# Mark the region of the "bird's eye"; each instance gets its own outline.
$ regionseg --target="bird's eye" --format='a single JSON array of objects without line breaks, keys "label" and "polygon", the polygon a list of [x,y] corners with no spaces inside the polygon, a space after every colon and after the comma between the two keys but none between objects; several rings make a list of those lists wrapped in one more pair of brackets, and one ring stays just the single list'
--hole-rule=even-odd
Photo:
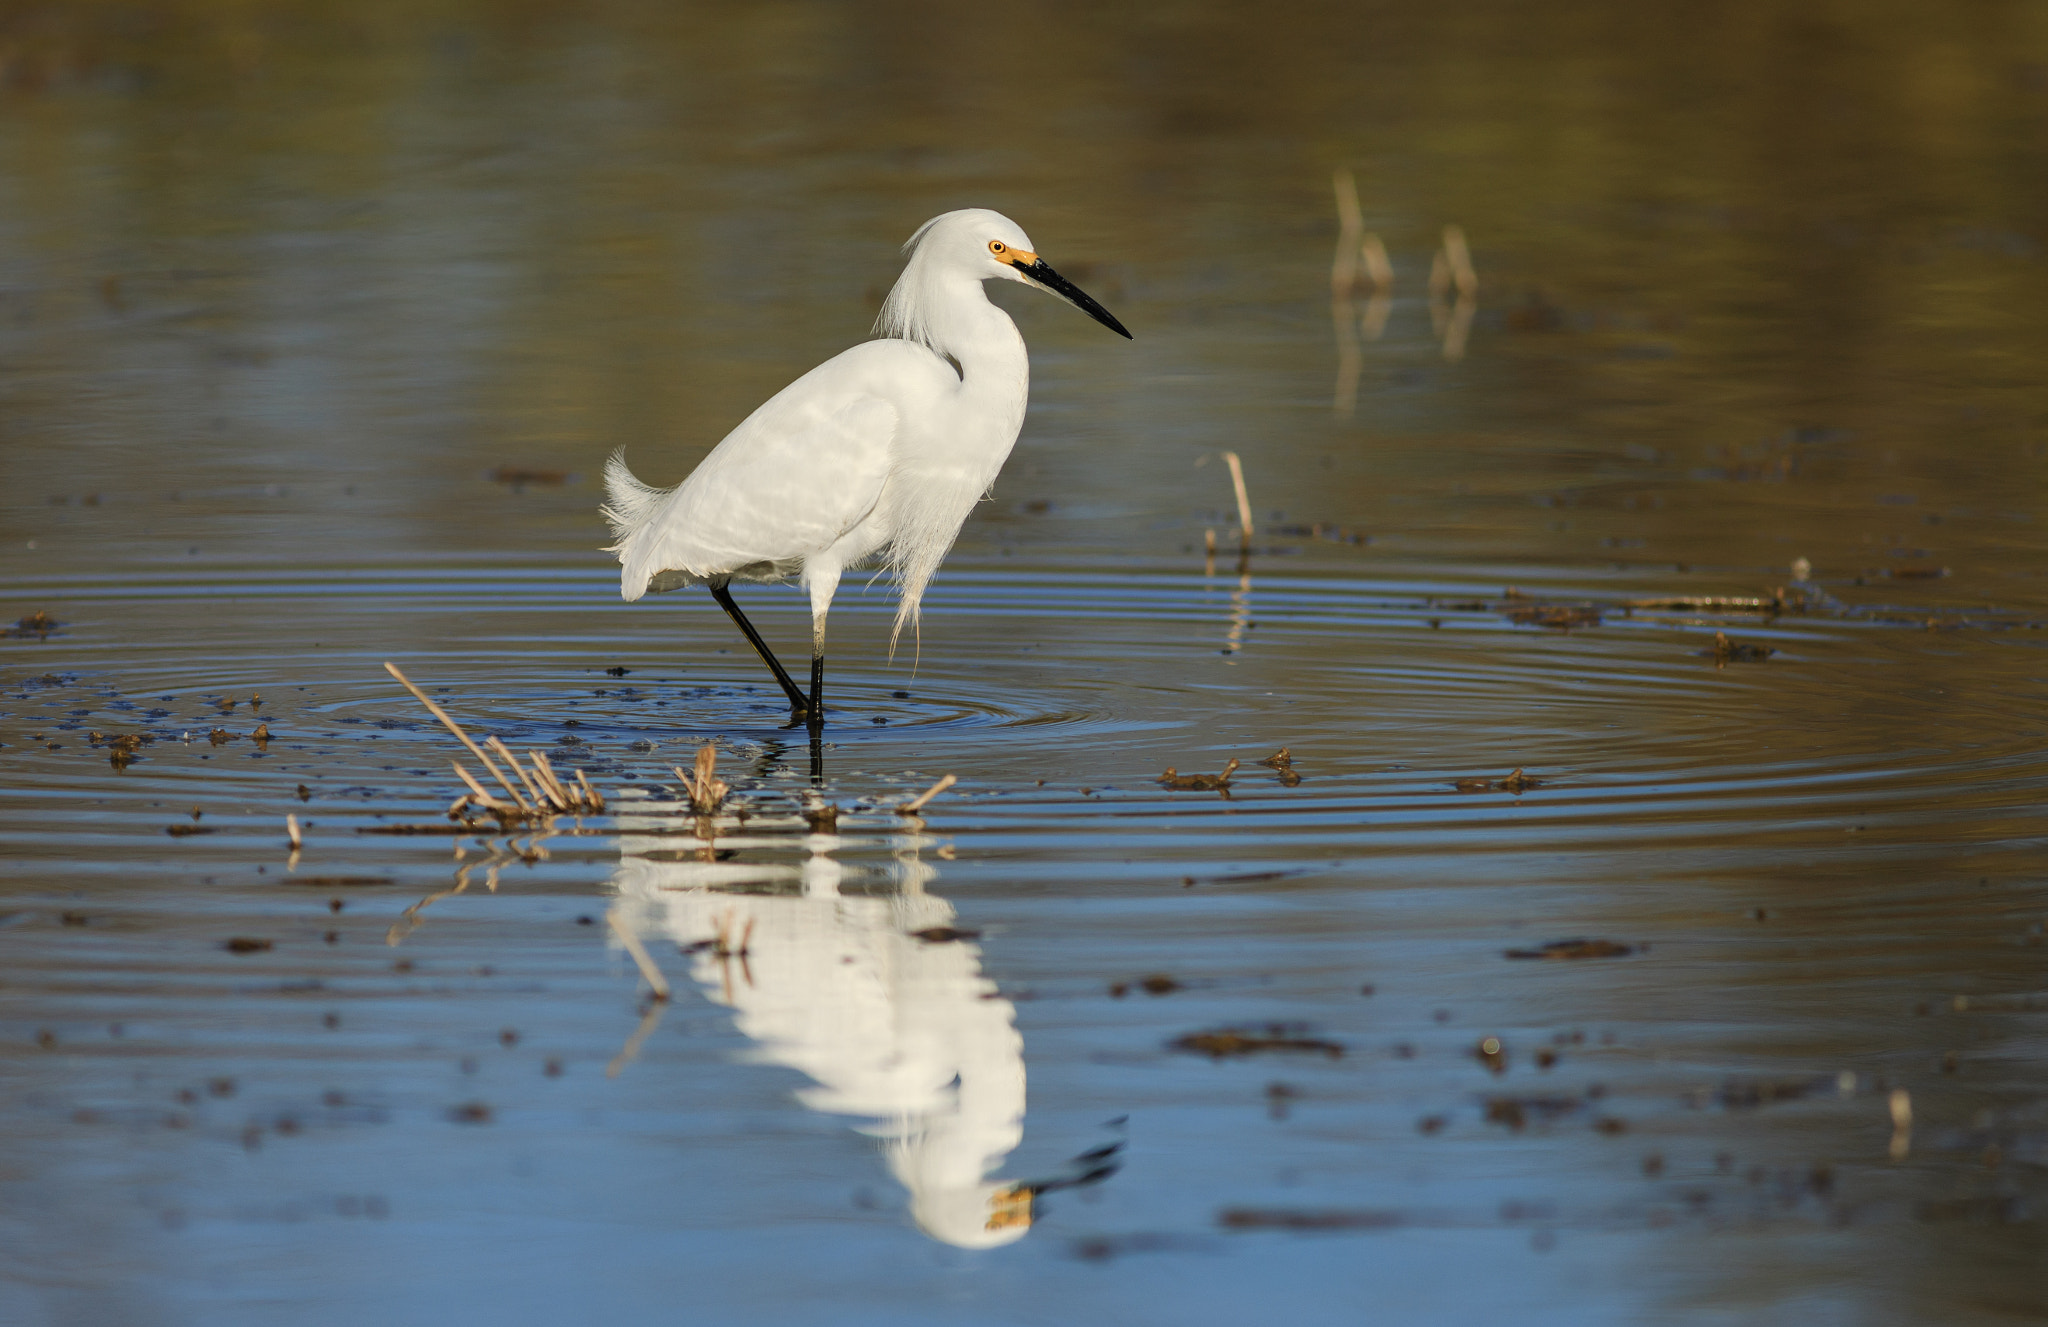
[{"label": "bird's eye", "polygon": [[995,241],[991,240],[989,244],[990,251],[994,254],[1000,255],[1006,252],[1006,246],[1000,241]]}]

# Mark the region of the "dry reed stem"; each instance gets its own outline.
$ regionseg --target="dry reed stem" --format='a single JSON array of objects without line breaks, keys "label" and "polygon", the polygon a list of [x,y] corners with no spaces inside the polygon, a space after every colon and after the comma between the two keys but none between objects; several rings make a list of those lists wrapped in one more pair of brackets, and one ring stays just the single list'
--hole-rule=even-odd
[{"label": "dry reed stem", "polygon": [[490,796],[470,773],[458,762],[451,761],[451,765],[457,774],[470,789],[472,803],[501,818],[523,818],[531,813]]},{"label": "dry reed stem", "polygon": [[1360,256],[1367,274],[1378,291],[1390,290],[1393,281],[1393,271],[1385,245],[1376,233],[1366,233],[1360,246]]},{"label": "dry reed stem", "polygon": [[1234,451],[1226,451],[1221,454],[1231,473],[1239,513],[1241,542],[1248,543],[1252,539],[1254,532],[1250,506],[1240,458]]},{"label": "dry reed stem", "polygon": [[519,791],[494,764],[490,758],[448,714],[422,690],[414,684],[393,664],[387,661],[384,665],[388,672],[438,719],[476,756],[486,769],[505,789],[511,796],[515,805],[523,811],[531,811]]},{"label": "dry reed stem", "polygon": [[1333,175],[1333,184],[1340,221],[1340,231],[1332,267],[1331,282],[1333,294],[1340,298],[1348,296],[1355,285],[1362,232],[1362,216],[1355,180],[1351,171],[1339,168]]},{"label": "dry reed stem", "polygon": [[679,767],[672,767],[684,786],[692,809],[700,816],[714,815],[730,791],[729,786],[715,776],[716,750],[714,745],[707,741],[700,746],[694,763],[694,774]]},{"label": "dry reed stem", "polygon": [[924,792],[911,801],[897,808],[899,814],[914,815],[940,794],[957,783],[957,775],[949,773],[943,776]]},{"label": "dry reed stem", "polygon": [[575,772],[582,795],[582,801],[592,813],[602,813],[606,806],[605,801],[589,783],[580,769]]},{"label": "dry reed stem", "polygon": [[296,814],[288,814],[286,818],[288,837],[290,848],[294,853],[300,851],[303,845],[301,830]]},{"label": "dry reed stem", "polygon": [[607,913],[608,923],[652,990],[655,999],[666,1002],[671,997],[668,983],[640,941],[619,920],[615,909]]},{"label": "dry reed stem", "polygon": [[486,738],[486,746],[502,758],[518,777],[531,795],[536,808],[546,809],[550,800],[542,789],[499,738],[494,735]]},{"label": "dry reed stem", "polygon": [[1462,299],[1471,299],[1476,295],[1478,279],[1471,261],[1468,244],[1461,226],[1451,224],[1445,226],[1443,233],[1443,250],[1449,270],[1448,274]]},{"label": "dry reed stem", "polygon": [[529,750],[529,757],[536,772],[550,790],[551,795],[564,807],[571,806],[575,800],[561,782],[544,752],[537,750]]}]

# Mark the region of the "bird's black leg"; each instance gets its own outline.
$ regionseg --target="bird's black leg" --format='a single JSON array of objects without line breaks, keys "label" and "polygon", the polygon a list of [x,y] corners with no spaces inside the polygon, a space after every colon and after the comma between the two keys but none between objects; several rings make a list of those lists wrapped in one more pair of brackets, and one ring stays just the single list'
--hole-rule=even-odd
[{"label": "bird's black leg", "polygon": [[727,585],[710,586],[712,595],[733,620],[769,668],[790,700],[793,718],[809,717],[809,705],[805,697],[731,596]]},{"label": "bird's black leg", "polygon": [[813,655],[811,674],[811,686],[809,702],[809,721],[814,726],[822,725],[824,712],[822,698],[822,691],[824,671],[824,659],[821,652]]}]

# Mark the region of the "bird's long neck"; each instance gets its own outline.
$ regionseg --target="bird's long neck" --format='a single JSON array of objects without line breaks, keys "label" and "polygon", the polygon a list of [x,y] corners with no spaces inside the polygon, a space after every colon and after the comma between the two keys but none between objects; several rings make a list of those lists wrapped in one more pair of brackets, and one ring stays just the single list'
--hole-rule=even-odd
[{"label": "bird's long neck", "polygon": [[939,304],[944,314],[933,322],[934,348],[958,365],[962,395],[1001,438],[1005,455],[1021,424],[1029,390],[1029,360],[1024,341],[1010,317],[988,299],[981,280],[961,278]]},{"label": "bird's long neck", "polygon": [[898,431],[896,469],[907,481],[889,488],[891,539],[889,562],[897,577],[900,597],[895,632],[916,620],[923,592],[975,503],[988,491],[1021,430],[1028,391],[1028,357],[1023,340],[1009,316],[988,300],[979,280],[962,275],[923,286],[915,328],[932,351],[951,360],[960,373],[957,393],[916,428]]}]

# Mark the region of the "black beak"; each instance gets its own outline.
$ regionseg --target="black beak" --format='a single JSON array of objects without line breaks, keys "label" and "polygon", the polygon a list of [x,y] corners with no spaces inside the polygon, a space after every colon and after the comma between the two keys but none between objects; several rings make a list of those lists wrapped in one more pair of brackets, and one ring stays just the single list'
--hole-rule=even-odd
[{"label": "black beak", "polygon": [[1013,264],[1015,269],[1030,280],[1058,295],[1106,327],[1127,339],[1132,339],[1130,334],[1118,320],[1091,297],[1060,275],[1041,258],[1029,265]]}]

